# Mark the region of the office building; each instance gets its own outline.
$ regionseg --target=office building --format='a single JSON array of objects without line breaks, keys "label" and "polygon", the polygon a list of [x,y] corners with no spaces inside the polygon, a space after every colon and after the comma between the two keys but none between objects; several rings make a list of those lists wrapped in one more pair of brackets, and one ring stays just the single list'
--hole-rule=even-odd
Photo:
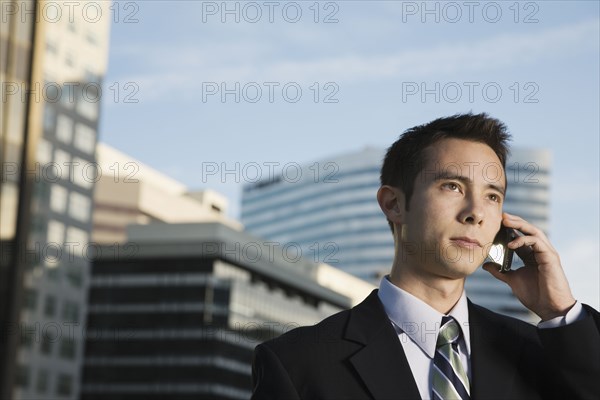
[{"label": "office building", "polygon": [[383,156],[381,149],[367,148],[359,152],[319,161],[303,166],[300,173],[283,173],[270,182],[261,182],[243,187],[242,196],[241,220],[248,231],[257,236],[283,243],[296,243],[307,253],[318,255],[318,260],[340,268],[345,271],[366,280],[377,281],[383,271],[389,269],[393,255],[393,240],[386,222],[376,201],[376,193],[379,186],[379,171]]},{"label": "office building", "polygon": [[[393,258],[393,240],[388,224],[376,200],[381,165],[385,154],[385,149],[367,147],[361,151],[317,161],[297,168],[300,172],[286,174],[286,170],[269,181],[263,181],[243,187],[241,221],[249,232],[259,237],[279,243],[293,243],[322,261],[375,284],[390,270]],[[550,154],[546,151],[515,148],[507,163],[508,192],[504,207],[506,211],[523,217],[548,232]],[[528,320],[532,319],[531,314],[523,308],[507,286],[491,277],[485,271],[479,270],[467,281],[468,294],[475,301],[494,310]],[[488,173],[496,173],[490,168]]]},{"label": "office building", "polygon": [[373,286],[337,269],[302,258],[297,250],[275,245],[220,223],[168,224],[156,222],[143,225],[128,225],[127,242],[135,248],[116,248],[112,245],[103,245],[93,265],[88,310],[85,361],[81,396],[82,400],[121,399],[249,399],[251,392],[251,364],[253,348],[262,341],[301,325],[310,325],[339,310],[351,307],[368,295]]},{"label": "office building", "polygon": [[1,388],[1,398],[22,399],[34,398],[77,399],[83,354],[82,324],[86,311],[87,286],[89,279],[89,261],[85,250],[91,236],[95,153],[102,90],[101,86],[107,65],[110,21],[109,2],[3,1],[1,30],[2,118],[0,155],[3,169],[0,190],[2,201],[0,209],[2,253],[2,322],[3,326]]},{"label": "office building", "polygon": [[99,143],[96,151],[99,168],[104,172],[95,183],[92,241],[96,243],[123,243],[126,239],[126,228],[128,224],[144,224],[152,222],[178,223],[185,222],[221,222],[237,230],[243,229],[241,223],[226,216],[229,201],[222,195],[210,189],[190,192],[182,183],[165,175],[142,162],[104,143]]}]

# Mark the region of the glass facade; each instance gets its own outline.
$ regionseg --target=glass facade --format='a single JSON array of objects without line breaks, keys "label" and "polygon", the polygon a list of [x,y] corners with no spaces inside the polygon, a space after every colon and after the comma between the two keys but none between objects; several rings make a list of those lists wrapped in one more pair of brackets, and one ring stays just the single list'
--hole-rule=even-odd
[{"label": "glass facade", "polygon": [[330,264],[367,281],[376,282],[389,270],[393,256],[393,241],[386,221],[375,199],[375,195],[378,188],[380,163],[384,154],[381,150],[367,148],[361,152],[313,163],[302,167],[301,179],[284,175],[272,182],[262,182],[245,187],[243,191],[241,220],[248,231],[260,237],[282,243],[291,243],[301,248],[302,253],[316,261]]}]

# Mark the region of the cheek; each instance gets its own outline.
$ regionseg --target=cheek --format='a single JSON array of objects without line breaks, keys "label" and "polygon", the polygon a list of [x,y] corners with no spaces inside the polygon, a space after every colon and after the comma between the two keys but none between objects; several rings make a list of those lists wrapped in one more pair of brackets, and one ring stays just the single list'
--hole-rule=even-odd
[{"label": "cheek", "polygon": [[414,213],[407,220],[405,225],[403,225],[402,233],[402,237],[405,241],[414,242],[418,242],[436,240],[439,236],[438,231],[439,233],[441,227],[444,226],[444,218],[437,212],[433,210],[423,209],[418,213]]},{"label": "cheek", "polygon": [[446,202],[430,200],[429,202],[423,202],[422,215],[423,220],[428,222],[433,221],[440,225],[445,223],[445,222],[454,218],[453,210],[455,206],[450,202]]}]

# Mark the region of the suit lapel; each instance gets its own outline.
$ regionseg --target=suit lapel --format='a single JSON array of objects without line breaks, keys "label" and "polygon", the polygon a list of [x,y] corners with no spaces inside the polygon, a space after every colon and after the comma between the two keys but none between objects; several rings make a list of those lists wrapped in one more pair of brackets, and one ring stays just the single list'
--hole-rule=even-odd
[{"label": "suit lapel", "polygon": [[469,317],[471,349],[471,399],[508,398],[509,392],[512,386],[522,343],[521,339],[509,330],[506,325],[494,322],[480,311],[478,307],[469,302]]},{"label": "suit lapel", "polygon": [[420,395],[401,344],[380,302],[375,289],[365,301],[353,309],[346,330],[346,339],[363,344],[363,348],[357,352],[350,358],[350,362],[372,395],[374,399],[419,399]]}]

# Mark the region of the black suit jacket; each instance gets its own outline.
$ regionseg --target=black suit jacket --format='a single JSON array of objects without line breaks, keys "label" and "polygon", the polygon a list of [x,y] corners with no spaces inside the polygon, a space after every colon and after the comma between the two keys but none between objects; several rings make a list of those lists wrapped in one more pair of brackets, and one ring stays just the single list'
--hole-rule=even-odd
[{"label": "black suit jacket", "polygon": [[[335,314],[314,326],[297,328],[273,340],[258,345],[255,350],[253,369],[254,390],[252,400],[331,399],[421,399],[400,341],[387,316],[375,290],[363,302],[352,309]],[[469,301],[469,312],[471,344],[471,399],[600,399],[600,313],[584,305],[589,314],[586,318],[564,327],[542,330],[516,319],[494,313]]]}]

